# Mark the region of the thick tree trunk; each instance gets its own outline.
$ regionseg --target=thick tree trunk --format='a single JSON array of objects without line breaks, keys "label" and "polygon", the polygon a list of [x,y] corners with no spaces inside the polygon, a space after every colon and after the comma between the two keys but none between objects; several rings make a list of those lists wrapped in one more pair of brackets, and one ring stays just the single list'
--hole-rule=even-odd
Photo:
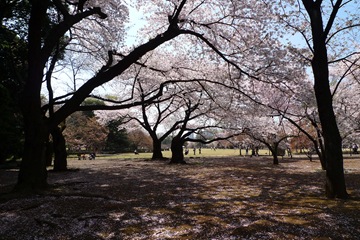
[{"label": "thick tree trunk", "polygon": [[273,155],[273,163],[274,165],[278,165],[279,164],[279,160],[277,154]]},{"label": "thick tree trunk", "polygon": [[278,165],[279,164],[278,153],[278,146],[277,148],[278,144],[274,144],[274,147],[272,144],[268,143],[264,143],[266,142],[263,143],[267,146],[271,153],[273,157],[273,163],[274,165]]},{"label": "thick tree trunk", "polygon": [[24,128],[25,138],[24,151],[17,182],[16,189],[34,191],[44,189],[47,185],[47,176],[45,152],[46,144],[48,140],[49,133],[46,120],[41,109],[41,98],[40,100],[41,87],[43,76],[43,70],[45,66],[46,59],[44,59],[41,53],[42,40],[41,40],[44,17],[47,7],[47,1],[33,1],[32,3],[31,16],[29,21],[28,50],[28,74],[27,79],[22,97],[22,108],[24,120]]},{"label": "thick tree trunk", "polygon": [[19,173],[18,177],[18,181],[15,189],[21,191],[31,191],[44,190],[47,186],[47,178],[46,159],[45,155],[46,145],[48,134],[46,126],[40,116],[40,119],[34,115],[23,117],[27,119],[25,122],[25,140],[24,151]]},{"label": "thick tree trunk", "polygon": [[159,159],[161,159],[159,160],[164,159],[162,152],[161,145],[161,141],[153,139],[153,150],[152,159],[154,160]]},{"label": "thick tree trunk", "polygon": [[349,197],[346,188],[343,164],[342,145],[342,141],[337,124],[332,103],[332,98],[329,81],[329,76],[326,43],[326,33],[324,32],[320,4],[314,2],[309,0],[302,0],[308,12],[311,20],[314,50],[314,55],[312,61],[312,66],[314,77],[314,87],[322,130],[324,139],[326,166],[326,195],[329,199],[335,197],[344,199]]},{"label": "thick tree trunk", "polygon": [[58,127],[56,127],[51,133],[53,138],[54,148],[54,152],[55,156],[54,161],[54,171],[66,171],[67,169],[67,157],[66,144],[65,139],[62,133],[62,130]]},{"label": "thick tree trunk", "polygon": [[269,149],[271,152],[273,156],[273,163],[274,165],[278,165],[279,164],[279,160],[277,154],[277,149],[275,148],[269,148]]},{"label": "thick tree trunk", "polygon": [[326,171],[326,196],[329,198],[339,197],[337,198],[349,198],[346,189],[343,163],[342,146],[342,141],[336,121],[335,115],[333,111],[331,94],[329,84],[328,86],[327,64],[326,69],[316,64],[315,60],[314,58],[313,68],[315,79],[315,90],[319,112],[320,121],[322,125],[325,147]]},{"label": "thick tree trunk", "polygon": [[186,164],[185,159],[184,161],[183,146],[183,140],[182,142],[180,138],[174,137],[171,143],[171,145],[172,157],[170,163],[182,164]]}]

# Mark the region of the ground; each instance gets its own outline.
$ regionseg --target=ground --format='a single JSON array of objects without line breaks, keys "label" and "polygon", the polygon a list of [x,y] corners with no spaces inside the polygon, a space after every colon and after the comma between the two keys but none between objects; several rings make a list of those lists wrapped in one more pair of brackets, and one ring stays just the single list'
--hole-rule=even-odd
[{"label": "ground", "polygon": [[233,157],[229,158],[190,158],[187,165],[171,165],[163,161],[153,161],[141,159],[125,159],[69,160],[69,172],[49,172],[48,181],[51,187],[48,191],[30,196],[21,196],[8,193],[16,182],[17,169],[0,169],[0,240],[17,239],[52,239],[56,240],[77,239],[269,239],[360,239],[360,159],[345,159],[345,165],[347,188],[352,198],[346,201],[340,200],[329,200],[324,197],[324,174],[318,161],[311,162],[305,159],[288,159],[280,160],[280,165],[274,167],[270,158],[256,158]]}]

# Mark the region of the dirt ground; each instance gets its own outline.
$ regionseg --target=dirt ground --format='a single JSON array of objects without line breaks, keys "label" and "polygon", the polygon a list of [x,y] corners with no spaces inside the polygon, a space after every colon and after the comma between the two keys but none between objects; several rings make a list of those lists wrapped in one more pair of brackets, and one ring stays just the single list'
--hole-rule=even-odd
[{"label": "dirt ground", "polygon": [[279,166],[274,166],[270,159],[262,158],[206,158],[188,159],[187,165],[170,165],[165,162],[136,159],[121,160],[117,159],[97,160],[69,160],[69,172],[49,172],[48,182],[52,185],[50,191],[30,196],[18,196],[8,193],[15,183],[18,173],[16,169],[0,169],[0,240],[16,239],[31,240],[52,239],[56,240],[77,239],[269,239],[360,239],[360,159],[345,159],[345,165],[347,188],[352,198],[346,201],[338,200],[327,200],[324,196],[324,174],[318,161],[311,162],[303,159],[282,159]]}]

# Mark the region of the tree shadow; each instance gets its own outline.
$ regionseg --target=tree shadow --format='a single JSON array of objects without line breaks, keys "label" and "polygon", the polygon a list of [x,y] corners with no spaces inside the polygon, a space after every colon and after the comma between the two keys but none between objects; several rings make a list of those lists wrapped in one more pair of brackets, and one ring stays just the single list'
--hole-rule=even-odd
[{"label": "tree shadow", "polygon": [[325,199],[323,191],[324,172],[318,169],[320,165],[302,160],[283,161],[279,166],[273,166],[270,161],[262,159],[226,158],[212,159],[190,159],[186,165],[172,165],[158,161],[128,160],[124,161],[112,160],[88,162],[86,166],[82,166],[78,172],[49,172],[50,190],[44,193],[25,198],[13,198],[1,203],[0,234],[8,239],[57,236],[51,239],[67,239],[71,238],[88,239],[244,239],[311,239],[315,238],[354,239],[354,236],[360,236],[358,216],[360,212],[359,189],[360,176],[359,165],[354,165],[346,176],[352,199],[347,201]]}]

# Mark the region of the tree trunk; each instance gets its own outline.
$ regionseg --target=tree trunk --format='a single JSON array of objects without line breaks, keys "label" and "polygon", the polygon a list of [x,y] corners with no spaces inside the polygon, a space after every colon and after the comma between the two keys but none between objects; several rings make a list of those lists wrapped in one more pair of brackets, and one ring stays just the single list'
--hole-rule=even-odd
[{"label": "tree trunk", "polygon": [[318,154],[319,157],[322,169],[322,170],[326,170],[326,164],[327,166],[326,161],[324,154],[322,152],[319,156]]},{"label": "tree trunk", "polygon": [[183,146],[183,142],[180,138],[176,137],[172,139],[171,145],[172,157],[170,163],[182,164],[186,164],[185,159],[184,161]]},{"label": "tree trunk", "polygon": [[277,150],[278,152],[278,146],[277,148],[278,144],[277,146],[275,143],[273,147],[272,144],[264,142],[263,142],[268,148],[273,156],[273,163],[274,165],[278,165],[279,164],[279,160],[277,154],[278,154]]},{"label": "tree trunk", "polygon": [[[330,88],[327,81],[320,80],[325,78],[324,69],[318,69],[313,67],[315,78],[320,78],[315,83],[315,91],[318,105],[320,121],[322,125],[325,147],[326,171],[326,197],[331,198],[337,197],[343,199],[348,197],[346,190],[343,162],[342,147],[342,141],[336,121],[335,115],[333,111],[331,94],[330,93]],[[327,87],[328,91],[324,91]]]},{"label": "tree trunk", "polygon": [[161,145],[161,141],[157,140],[158,139],[153,139],[153,150],[152,159],[154,160],[159,159],[161,159],[159,160],[164,159],[162,152]]},{"label": "tree trunk", "polygon": [[342,145],[342,141],[336,121],[335,115],[333,110],[331,90],[330,91],[328,64],[326,44],[326,34],[323,29],[323,26],[321,8],[320,4],[316,4],[309,0],[302,0],[307,10],[311,20],[311,24],[313,40],[314,54],[312,61],[312,66],[314,77],[314,83],[315,94],[317,102],[320,120],[323,132],[325,149],[326,169],[326,184],[325,188],[327,197],[330,198],[336,198],[335,197],[344,199],[348,198],[348,194],[346,190],[344,171],[343,166]]},{"label": "tree trunk", "polygon": [[25,190],[34,191],[44,189],[47,185],[47,176],[45,152],[46,144],[48,140],[49,133],[46,120],[41,109],[41,100],[40,95],[44,69],[46,60],[45,61],[41,53],[42,39],[41,40],[44,17],[47,9],[47,1],[33,1],[32,4],[31,13],[29,21],[28,38],[28,74],[24,89],[22,96],[22,109],[24,120],[24,129],[25,139],[23,156],[18,177],[18,181],[15,189],[20,190]]},{"label": "tree trunk", "polygon": [[326,170],[326,160],[324,152],[325,152],[324,145],[322,139],[322,135],[321,131],[318,126],[316,126],[317,138],[316,144],[315,145],[316,149],[315,149],[319,158],[322,168],[322,170]]},{"label": "tree trunk", "polygon": [[277,148],[275,148],[269,147],[270,150],[273,156],[273,163],[274,165],[278,165],[279,163],[279,161],[277,153]]},{"label": "tree trunk", "polygon": [[278,165],[279,164],[279,160],[277,155],[276,153],[273,157],[273,163],[274,165]]},{"label": "tree trunk", "polygon": [[56,127],[51,133],[53,138],[54,154],[55,154],[54,163],[54,171],[66,171],[67,169],[67,159],[66,144],[65,139],[62,133],[62,130],[58,127]]},{"label": "tree trunk", "polygon": [[325,157],[323,153],[324,153],[324,152],[323,148],[321,151],[319,150],[317,144],[315,147],[315,151],[319,158],[321,164],[322,170],[326,170],[326,161]]},{"label": "tree trunk", "polygon": [[54,151],[53,150],[53,142],[48,140],[46,143],[46,154],[45,152],[46,158],[46,165],[47,167],[52,166],[52,160]]},{"label": "tree trunk", "polygon": [[19,173],[18,177],[18,181],[15,189],[21,191],[29,191],[31,192],[45,189],[47,186],[47,179],[46,158],[45,156],[46,144],[48,136],[47,128],[43,121],[42,116],[37,116],[36,117],[34,113],[32,116],[24,116],[25,122],[25,138],[24,151]]}]

